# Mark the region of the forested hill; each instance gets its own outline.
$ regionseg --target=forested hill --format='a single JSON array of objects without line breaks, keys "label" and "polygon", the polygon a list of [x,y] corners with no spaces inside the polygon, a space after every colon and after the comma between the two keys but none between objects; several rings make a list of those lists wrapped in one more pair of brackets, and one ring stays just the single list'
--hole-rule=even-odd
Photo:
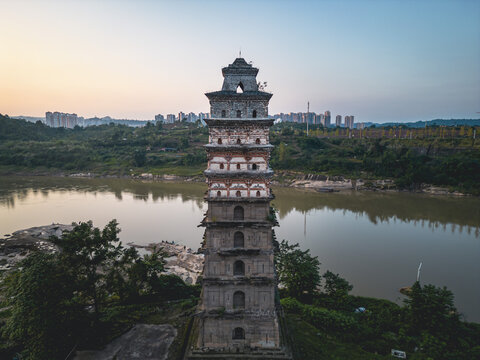
[{"label": "forested hill", "polygon": [[[272,153],[271,166],[279,175],[291,172],[342,176],[355,179],[394,179],[397,188],[418,189],[423,184],[433,184],[480,195],[480,142],[477,138],[480,134],[480,128],[467,126],[449,127],[434,126],[416,129],[407,129],[400,127],[373,128],[356,130],[310,126],[308,136],[304,124],[283,123],[274,126],[271,131],[271,143],[276,146]],[[206,166],[206,156],[203,146],[208,140],[208,129],[195,124],[180,122],[166,125],[149,123],[145,127],[136,128],[113,124],[71,129],[51,128],[39,122],[33,123],[0,116],[0,174],[48,174],[90,172],[99,175],[127,176],[142,173],[186,175],[201,175]]]},{"label": "forested hill", "polygon": [[403,123],[392,123],[374,124],[377,126],[385,126],[383,127],[392,126],[403,126],[415,128],[422,128],[426,126],[480,126],[480,119],[434,119],[434,120]]}]

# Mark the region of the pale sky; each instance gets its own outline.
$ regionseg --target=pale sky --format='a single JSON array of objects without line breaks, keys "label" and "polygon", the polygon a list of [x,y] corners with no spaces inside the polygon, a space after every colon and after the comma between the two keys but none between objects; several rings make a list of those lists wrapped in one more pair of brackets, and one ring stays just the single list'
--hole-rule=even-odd
[{"label": "pale sky", "polygon": [[439,118],[480,118],[480,0],[354,1],[249,1],[138,1],[86,1],[0,0],[0,114],[44,116],[46,111],[74,112],[85,117],[108,115],[117,118],[152,119],[157,113],[209,112],[209,104],[203,93],[220,89],[222,82],[221,68],[233,62],[240,48],[245,59],[261,69],[257,80],[269,82],[266,90],[274,93],[270,104],[269,113],[306,111],[307,100],[311,111],[355,116],[356,122],[412,121]]}]

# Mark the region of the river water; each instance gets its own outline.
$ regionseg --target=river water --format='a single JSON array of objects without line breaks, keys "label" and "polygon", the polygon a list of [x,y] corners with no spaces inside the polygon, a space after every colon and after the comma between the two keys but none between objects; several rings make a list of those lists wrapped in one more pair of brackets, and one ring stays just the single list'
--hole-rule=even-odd
[{"label": "river water", "polygon": [[[455,295],[455,304],[467,320],[480,322],[480,199],[472,197],[459,198],[402,193],[379,193],[369,192],[323,193],[285,188],[274,188],[276,199],[272,202],[277,209],[280,226],[275,230],[278,240],[286,239],[291,243],[299,243],[302,249],[308,249],[320,259],[322,273],[328,270],[338,273],[354,285],[353,294],[384,298],[400,303],[404,297],[397,291],[401,287],[410,285],[416,280],[418,264],[423,263],[420,275],[421,283],[448,287]],[[200,183],[177,183],[147,182],[119,179],[89,179],[30,177],[0,177],[0,236],[20,229],[53,223],[66,223],[93,220],[95,226],[102,227],[111,219],[117,219],[121,229],[120,238],[124,244],[131,242],[143,244],[165,240],[178,242],[194,249],[199,247],[204,229],[197,226],[202,219],[207,208],[202,198],[207,187]]]}]

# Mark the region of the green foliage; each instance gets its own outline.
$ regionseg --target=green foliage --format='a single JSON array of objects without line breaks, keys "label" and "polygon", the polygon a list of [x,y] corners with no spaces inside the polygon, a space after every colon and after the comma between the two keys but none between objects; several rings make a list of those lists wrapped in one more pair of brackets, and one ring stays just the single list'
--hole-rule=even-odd
[{"label": "green foliage", "polygon": [[453,293],[444,287],[438,288],[432,285],[426,285],[422,287],[419,282],[415,282],[411,289],[405,302],[406,306],[409,311],[409,315],[408,319],[411,331],[415,333],[419,333],[424,330],[431,332],[441,331],[442,332],[448,331],[452,322],[455,323],[458,321],[458,315],[454,303],[454,298]]},{"label": "green foliage", "polygon": [[333,308],[341,309],[348,306],[349,298],[348,294],[354,287],[346,280],[342,278],[337,274],[330,271],[326,271],[323,277],[325,281],[324,287],[324,291],[327,295],[326,299],[330,302],[330,306]]},{"label": "green foliage", "polygon": [[20,269],[10,274],[7,280],[7,293],[8,305],[12,307],[12,315],[7,321],[2,333],[9,339],[19,343],[24,347],[24,359],[46,360],[62,358],[69,352],[76,342],[85,317],[84,308],[75,293],[75,282],[69,269],[61,262],[57,256],[41,253],[35,253],[21,262]]},{"label": "green foliage", "polygon": [[[75,225],[72,231],[64,233],[61,239],[55,237],[51,238],[62,250],[55,254],[34,253],[21,262],[19,268],[8,276],[4,283],[11,315],[1,314],[7,317],[6,325],[1,329],[3,338],[11,342],[5,350],[22,349],[26,359],[63,359],[74,345],[93,347],[101,345],[122,333],[135,322],[152,312],[152,304],[167,300],[189,299],[187,303],[191,306],[200,293],[199,286],[188,286],[177,276],[163,274],[166,254],[160,249],[155,249],[151,254],[140,257],[135,248],[124,248],[118,240],[119,227],[116,221],[112,220],[103,230],[94,227],[91,221]],[[5,347],[0,346],[0,355],[2,355]]]},{"label": "green foliage", "polygon": [[280,283],[286,287],[288,295],[299,299],[310,296],[314,293],[320,284],[320,278],[319,271],[320,263],[317,257],[311,256],[309,250],[303,251],[299,249],[299,244],[290,245],[287,241],[283,240],[279,245],[279,250],[275,258],[277,272]]},{"label": "green foliage", "polygon": [[319,329],[341,335],[347,332],[352,332],[358,328],[357,323],[353,316],[349,316],[341,312],[324,308],[303,304],[297,300],[292,298],[281,299],[281,304],[285,311],[301,315],[304,320],[310,323]]},{"label": "green foliage", "polygon": [[[316,333],[323,345],[333,341],[336,345],[331,352],[336,353],[342,349],[352,349],[357,347],[357,354],[365,352],[370,354],[372,359],[376,356],[383,356],[387,359],[392,348],[405,350],[409,359],[420,360],[436,359],[443,360],[452,359],[459,360],[476,359],[480,353],[480,324],[466,323],[460,320],[453,303],[453,295],[449,290],[431,285],[420,286],[417,282],[413,286],[403,307],[386,300],[360,297],[347,295],[352,286],[338,276],[328,271],[323,275],[326,282],[325,291],[315,295],[314,305],[303,303],[293,298],[281,298],[282,307],[287,313],[300,318],[315,327]],[[344,306],[339,307],[337,301],[339,292],[345,297]],[[318,359],[330,358],[331,353],[320,351]],[[309,350],[295,348],[295,352],[310,354]],[[304,334],[300,334],[294,341],[302,343]],[[355,312],[357,307],[365,307],[365,312]],[[302,333],[298,327],[293,323],[295,333]],[[356,358],[354,354],[345,358]],[[305,355],[306,359],[313,358]]]}]

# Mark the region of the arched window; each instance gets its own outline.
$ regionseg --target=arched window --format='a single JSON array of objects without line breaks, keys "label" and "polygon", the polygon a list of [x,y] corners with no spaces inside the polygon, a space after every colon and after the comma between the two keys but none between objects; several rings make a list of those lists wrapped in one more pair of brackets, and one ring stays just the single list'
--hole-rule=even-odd
[{"label": "arched window", "polygon": [[222,110],[221,115],[222,118],[225,118],[226,116],[226,111],[224,110]]},{"label": "arched window", "polygon": [[260,140],[258,137],[255,141],[256,144],[260,144]]},{"label": "arched window", "polygon": [[236,192],[236,197],[241,197],[241,193],[238,189]]},{"label": "arched window", "polygon": [[255,110],[253,110],[252,117],[255,118],[257,117],[257,111]]},{"label": "arched window", "polygon": [[239,206],[236,206],[234,209],[234,220],[244,220],[244,211],[243,207]]},{"label": "arched window", "polygon": [[261,195],[260,191],[257,191],[256,193],[256,197],[260,197]]},{"label": "arched window", "polygon": [[241,118],[241,111],[239,110],[236,111],[236,116],[237,118]]},{"label": "arched window", "polygon": [[245,308],[245,293],[241,291],[235,291],[233,297],[233,307],[234,309],[241,308]]},{"label": "arched window", "polygon": [[238,137],[236,141],[237,145],[240,145],[241,143],[241,139],[239,138]]},{"label": "arched window", "polygon": [[252,170],[257,170],[257,164],[253,164],[252,166]]},{"label": "arched window", "polygon": [[235,261],[233,269],[234,275],[238,276],[242,276],[245,275],[245,265],[243,261],[239,260]]},{"label": "arched window", "polygon": [[220,144],[222,144],[222,139],[220,138],[219,137],[217,143]]},{"label": "arched window", "polygon": [[239,170],[240,170],[241,167],[240,164],[237,164],[236,166],[238,171]]},{"label": "arched window", "polygon": [[220,169],[224,169],[224,165],[222,162],[220,165]]},{"label": "arched window", "polygon": [[235,340],[241,340],[245,339],[245,332],[243,328],[238,327],[233,330],[232,339]]},{"label": "arched window", "polygon": [[221,197],[221,191],[217,191],[217,197]]},{"label": "arched window", "polygon": [[238,231],[234,233],[234,248],[243,248],[244,246],[244,235],[242,232]]}]

